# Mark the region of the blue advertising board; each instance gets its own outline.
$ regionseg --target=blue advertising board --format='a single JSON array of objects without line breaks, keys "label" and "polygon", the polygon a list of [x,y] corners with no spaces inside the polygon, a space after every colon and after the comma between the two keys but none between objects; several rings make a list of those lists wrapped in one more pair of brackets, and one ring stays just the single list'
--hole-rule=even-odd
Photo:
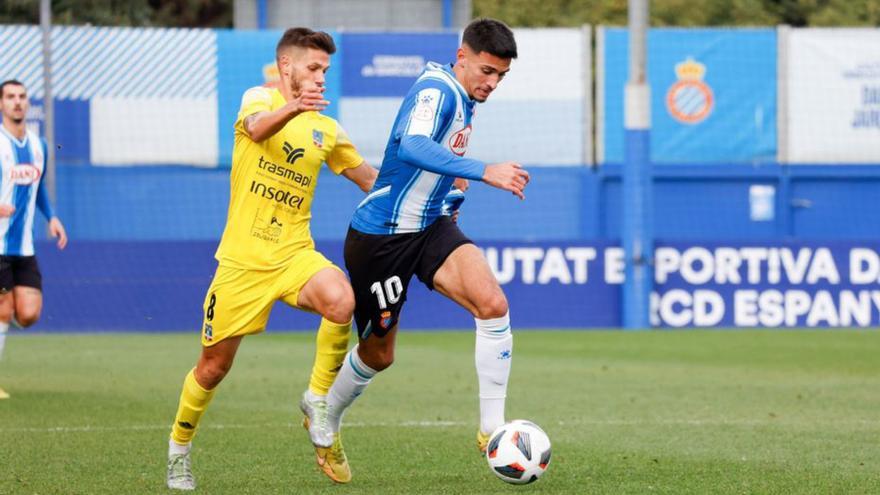
[{"label": "blue advertising board", "polygon": [[[658,327],[864,327],[880,325],[880,242],[853,242],[659,243],[655,251],[655,291],[651,297],[651,325]],[[37,246],[44,275],[45,307],[38,329],[53,331],[148,331],[199,330],[204,294],[213,275],[216,241],[170,242],[77,242],[61,253],[45,240]],[[487,242],[480,245],[508,298],[513,326],[520,329],[577,328],[610,328],[620,326],[620,297],[624,274],[623,249],[612,243]],[[414,278],[401,319],[403,329],[471,329],[474,319],[463,309],[438,294],[433,294]],[[269,330],[311,330],[317,327],[318,317],[277,304],[269,323]],[[343,266],[341,241],[318,242],[317,247],[339,266]]]},{"label": "blue advertising board", "polygon": [[[651,29],[648,35],[648,75],[651,92],[651,142],[652,158],[655,163],[734,162],[771,162],[776,159],[777,141],[777,88],[776,84],[777,50],[777,37],[774,29]],[[628,75],[628,35],[626,29],[608,28],[604,30],[604,66],[601,70],[604,75],[604,98],[600,105],[604,105],[603,140],[605,163],[621,163],[624,156],[623,130],[624,118],[623,94]]]},{"label": "blue advertising board", "polygon": [[684,327],[864,327],[880,325],[880,243],[820,242],[775,242],[743,245],[735,243],[702,243],[698,245],[672,244],[658,246],[655,251],[655,293],[652,297],[652,324],[661,326]]},{"label": "blue advertising board", "polygon": [[343,85],[343,95],[347,97],[383,97],[404,96],[427,62],[450,63],[454,60],[459,38],[457,33],[342,33],[342,44],[345,54],[342,73]]}]

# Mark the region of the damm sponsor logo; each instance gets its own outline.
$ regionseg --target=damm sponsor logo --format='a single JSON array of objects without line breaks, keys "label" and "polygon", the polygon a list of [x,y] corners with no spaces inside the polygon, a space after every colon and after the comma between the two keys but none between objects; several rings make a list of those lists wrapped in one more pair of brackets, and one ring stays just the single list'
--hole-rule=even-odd
[{"label": "damm sponsor logo", "polygon": [[38,182],[41,176],[41,170],[32,164],[20,164],[11,168],[9,174],[9,178],[15,185],[30,185]]}]

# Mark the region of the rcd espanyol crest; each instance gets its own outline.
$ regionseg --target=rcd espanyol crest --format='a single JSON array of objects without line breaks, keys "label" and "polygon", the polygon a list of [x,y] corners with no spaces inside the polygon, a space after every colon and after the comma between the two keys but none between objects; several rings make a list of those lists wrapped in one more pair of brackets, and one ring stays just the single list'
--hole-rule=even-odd
[{"label": "rcd espanyol crest", "polygon": [[696,124],[708,117],[714,107],[714,98],[712,90],[703,80],[706,70],[706,66],[689,57],[683,62],[676,64],[675,71],[678,79],[669,89],[666,96],[666,106],[671,116],[680,122],[687,124]]}]

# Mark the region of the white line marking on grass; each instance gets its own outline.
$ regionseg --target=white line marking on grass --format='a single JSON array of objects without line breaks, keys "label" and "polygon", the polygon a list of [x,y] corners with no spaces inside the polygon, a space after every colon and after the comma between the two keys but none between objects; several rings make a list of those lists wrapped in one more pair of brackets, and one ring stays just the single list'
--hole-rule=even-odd
[{"label": "white line marking on grass", "polygon": [[[817,427],[828,426],[862,426],[880,429],[880,420],[813,420],[807,419],[789,420],[776,418],[774,419],[713,419],[649,420],[595,420],[559,421],[550,424],[557,426],[750,426],[813,426]],[[57,433],[149,431],[170,430],[170,425],[164,425],[77,426],[34,427],[0,428],[0,433]],[[344,428],[403,427],[428,428],[442,428],[467,426],[471,423],[456,421],[434,421],[414,420],[397,422],[353,422],[344,424]],[[199,427],[205,429],[243,429],[288,428],[297,429],[301,427],[299,423],[227,424],[214,424],[208,423]]]},{"label": "white line marking on grass", "polygon": [[[89,425],[81,426],[31,427],[7,428],[0,428],[0,432],[55,433],[104,432],[143,431],[170,430],[171,425],[132,425],[110,426],[93,426]],[[380,427],[409,427],[438,428],[464,426],[468,423],[453,421],[404,421],[402,422],[360,422],[344,423],[343,426],[347,428]],[[259,424],[254,423],[248,424],[208,424],[200,425],[200,429],[251,429],[274,428],[301,428],[300,423],[273,424],[269,423]]]}]

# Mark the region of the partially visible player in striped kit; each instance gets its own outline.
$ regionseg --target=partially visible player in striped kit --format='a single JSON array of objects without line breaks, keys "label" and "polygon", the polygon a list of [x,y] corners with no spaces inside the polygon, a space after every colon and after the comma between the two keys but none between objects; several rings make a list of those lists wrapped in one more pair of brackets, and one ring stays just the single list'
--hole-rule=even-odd
[{"label": "partially visible player in striped kit", "polygon": [[[45,169],[47,152],[45,144],[34,132],[27,130],[25,120],[29,105],[27,90],[20,81],[8,80],[0,84],[0,109],[2,113],[2,125],[0,129],[0,358],[3,351],[6,335],[13,317],[20,327],[29,327],[38,321],[42,307],[42,281],[33,246],[33,223],[37,207],[48,220],[51,235],[58,238],[57,247],[63,250],[67,242],[66,232],[60,220],[55,216],[42,180]],[[0,399],[6,399],[10,395],[0,388]]]}]

